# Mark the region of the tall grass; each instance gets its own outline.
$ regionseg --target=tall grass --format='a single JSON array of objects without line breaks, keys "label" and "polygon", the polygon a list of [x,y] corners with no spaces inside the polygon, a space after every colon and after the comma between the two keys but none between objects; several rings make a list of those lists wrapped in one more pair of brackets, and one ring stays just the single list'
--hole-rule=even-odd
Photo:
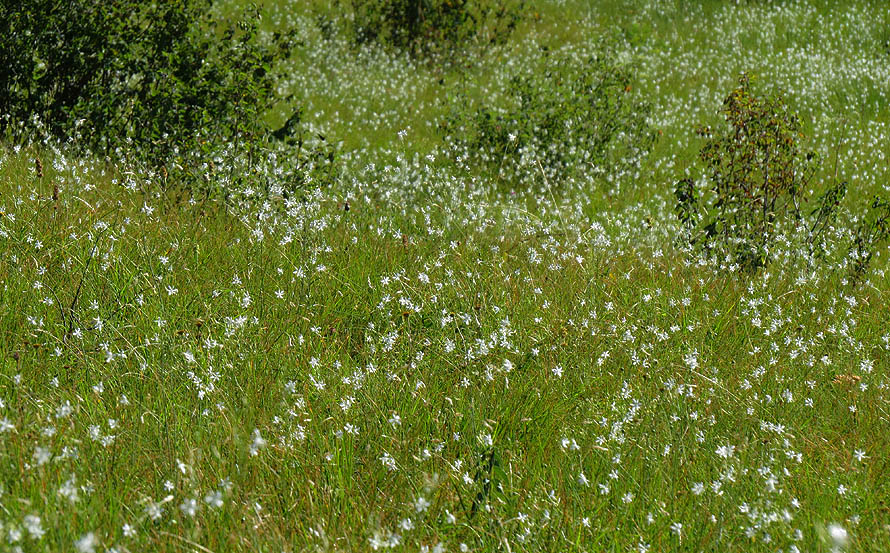
[{"label": "tall grass", "polygon": [[[358,51],[338,39],[323,40],[301,2],[277,5],[278,24],[298,27],[305,41],[283,86],[300,90],[311,130],[342,142],[344,171],[338,184],[285,197],[243,187],[224,197],[192,196],[139,169],[77,158],[52,143],[2,150],[0,168],[0,538],[9,551],[366,551],[878,551],[890,549],[887,416],[890,333],[886,247],[862,283],[849,283],[847,247],[868,195],[888,191],[888,59],[878,40],[889,16],[879,3],[709,3],[696,8],[680,2],[586,3],[544,2],[505,47],[451,69],[371,48]],[[823,263],[801,257],[794,233],[779,235],[769,267],[751,277],[735,274],[678,246],[671,191],[698,151],[692,126],[717,120],[719,103],[745,68],[785,91],[804,120],[805,132],[851,185]],[[497,101],[515,67],[538,59],[542,45],[582,59],[600,35],[615,32],[619,56],[638,70],[633,92],[651,102],[660,142],[634,171],[509,191],[452,162],[436,130],[450,87],[463,80],[471,94]]]}]

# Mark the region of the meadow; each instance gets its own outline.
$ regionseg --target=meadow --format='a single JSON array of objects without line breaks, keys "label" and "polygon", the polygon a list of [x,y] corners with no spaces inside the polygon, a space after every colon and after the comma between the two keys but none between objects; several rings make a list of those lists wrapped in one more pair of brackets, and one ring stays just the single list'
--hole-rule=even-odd
[{"label": "meadow", "polygon": [[[0,145],[0,550],[104,552],[355,551],[457,552],[890,551],[890,286],[886,219],[881,219],[882,199],[890,198],[890,10],[880,1],[531,0],[505,41],[426,58],[371,42],[356,45],[337,24],[340,16],[306,0],[280,0],[264,6],[260,38],[276,29],[293,29],[297,45],[279,69],[278,91],[301,105],[306,148],[330,143],[337,156],[314,161],[295,188],[281,166],[291,150],[225,152],[185,168],[199,175],[204,188],[177,186],[169,169],[78,152],[75,138]],[[726,128],[722,107],[745,73],[762,97],[781,97],[799,121],[795,139],[820,162],[801,190],[803,220],[771,221],[763,255],[752,268],[726,250],[697,247],[677,213],[677,183],[684,178],[706,190],[700,127]],[[578,107],[557,95],[601,69],[614,78],[621,101],[601,109],[634,120],[595,150]],[[810,223],[822,192],[843,180],[847,192],[829,219]],[[281,106],[263,115],[276,126],[287,116]],[[236,0],[217,6],[219,17],[240,8]],[[806,231],[822,229],[817,249]],[[497,127],[531,119],[532,127]],[[487,112],[496,129],[478,126]]]}]

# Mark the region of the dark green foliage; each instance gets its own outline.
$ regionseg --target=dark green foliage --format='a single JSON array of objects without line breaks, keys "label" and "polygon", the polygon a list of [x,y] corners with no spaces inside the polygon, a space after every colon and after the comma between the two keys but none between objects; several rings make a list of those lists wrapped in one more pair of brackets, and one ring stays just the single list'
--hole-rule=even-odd
[{"label": "dark green foliage", "polygon": [[675,191],[675,195],[677,202],[675,209],[676,213],[685,233],[685,239],[691,240],[698,224],[700,206],[698,193],[692,179],[682,179],[677,184]]},{"label": "dark green foliage", "polygon": [[886,244],[890,236],[890,200],[884,197],[876,196],[873,200],[868,210],[855,230],[850,252],[852,263],[850,274],[854,283],[859,282],[864,276],[867,271],[878,248]]},{"label": "dark green foliage", "polygon": [[890,23],[881,28],[879,32],[880,36],[878,38],[879,46],[884,54],[890,57]]},{"label": "dark green foliage", "polygon": [[338,6],[341,13],[347,15],[343,20],[349,40],[358,45],[372,42],[417,54],[438,53],[448,55],[471,44],[484,47],[494,44],[502,44],[513,32],[523,13],[524,0],[340,0]]},{"label": "dark green foliage", "polygon": [[274,64],[289,55],[296,41],[288,34],[277,34],[262,42],[257,31],[261,15],[255,7],[244,11],[236,21],[221,21],[211,16],[212,0],[107,1],[3,0],[0,6],[0,102],[7,116],[0,122],[0,130],[8,140],[30,140],[52,138],[65,142],[77,138],[76,146],[116,157],[134,157],[154,168],[164,168],[163,173],[192,172],[199,161],[223,151],[244,153],[252,162],[268,134],[261,118],[278,99],[274,93]]},{"label": "dark green foliage", "polygon": [[523,73],[513,78],[506,93],[510,106],[504,109],[483,103],[475,106],[463,93],[453,99],[451,114],[441,127],[456,155],[488,167],[491,172],[513,184],[540,180],[542,170],[551,185],[582,174],[599,174],[622,171],[634,165],[652,148],[655,134],[648,123],[649,107],[632,94],[630,72],[625,68],[615,63],[610,55],[603,53],[589,57],[580,63],[567,58],[545,56],[545,64],[541,70]]},{"label": "dark green foliage", "polygon": [[809,228],[809,243],[811,253],[818,258],[825,255],[825,231],[836,222],[840,205],[847,192],[847,183],[842,181],[838,183],[837,179],[834,184],[828,187],[825,191],[816,201],[816,206],[810,213],[811,220]]},{"label": "dark green foliage", "polygon": [[[768,263],[770,251],[778,226],[802,220],[801,206],[806,200],[802,195],[819,167],[815,154],[801,150],[801,126],[797,117],[789,111],[781,96],[761,97],[754,95],[748,76],[742,75],[737,88],[731,92],[724,102],[722,111],[728,126],[718,130],[703,128],[697,132],[706,139],[698,157],[704,166],[704,179],[707,184],[702,197],[691,179],[679,181],[675,193],[677,200],[676,211],[687,232],[686,240],[710,250],[728,255],[733,262],[746,270],[755,270]],[[845,185],[836,185],[820,198],[811,229],[812,239],[821,245],[821,235],[834,217],[841,198],[846,189]]]}]

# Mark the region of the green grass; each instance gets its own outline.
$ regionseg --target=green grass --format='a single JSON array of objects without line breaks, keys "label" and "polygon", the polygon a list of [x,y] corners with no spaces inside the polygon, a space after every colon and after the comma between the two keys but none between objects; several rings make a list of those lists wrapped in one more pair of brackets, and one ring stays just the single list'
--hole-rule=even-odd
[{"label": "green grass", "polygon": [[[97,551],[360,551],[391,546],[400,551],[696,551],[831,551],[830,524],[848,531],[850,551],[888,551],[890,305],[885,244],[864,281],[855,287],[847,280],[849,235],[870,194],[888,191],[888,57],[878,43],[889,16],[879,3],[711,2],[692,8],[685,2],[586,3],[566,1],[537,5],[541,19],[525,22],[509,44],[457,69],[419,63],[384,51],[356,51],[339,42],[321,42],[298,2],[279,6],[308,39],[288,70],[289,85],[300,91],[311,128],[343,144],[343,172],[339,184],[298,198],[192,199],[135,168],[78,160],[52,144],[4,149],[0,161],[0,536],[10,550],[90,550],[90,534]],[[720,102],[745,69],[757,72],[766,87],[783,88],[803,119],[813,148],[838,163],[851,188],[824,263],[809,266],[793,236],[777,245],[774,263],[756,276],[733,274],[677,246],[672,189],[698,151],[693,125],[715,121]],[[635,92],[652,104],[660,140],[638,172],[508,193],[477,170],[454,168],[434,126],[461,81],[477,98],[497,98],[517,67],[538,63],[539,44],[582,55],[605,33],[636,69]],[[798,66],[788,52],[814,47],[810,66]],[[725,46],[737,36],[735,56]]]}]

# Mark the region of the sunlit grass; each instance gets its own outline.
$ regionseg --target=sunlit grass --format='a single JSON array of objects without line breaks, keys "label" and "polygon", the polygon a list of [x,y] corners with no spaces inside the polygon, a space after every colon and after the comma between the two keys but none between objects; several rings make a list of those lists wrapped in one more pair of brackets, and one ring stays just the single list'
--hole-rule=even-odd
[{"label": "sunlit grass", "polygon": [[[888,369],[890,344],[886,245],[862,284],[848,283],[850,231],[872,192],[887,191],[887,81],[877,38],[888,17],[877,3],[710,3],[694,10],[682,2],[636,2],[632,7],[551,1],[504,46],[460,69],[430,66],[382,51],[357,52],[338,42],[307,41],[292,64],[289,85],[300,90],[311,129],[342,143],[344,171],[337,185],[296,196],[193,197],[138,168],[79,161],[51,144],[3,150],[0,168],[0,539],[9,550],[154,551],[360,551],[385,548],[408,551],[879,551],[888,549]],[[803,115],[813,146],[828,159],[822,178],[832,175],[834,154],[851,189],[825,262],[809,264],[794,236],[780,237],[771,266],[754,276],[733,274],[679,246],[671,191],[698,151],[693,126],[713,121],[739,70],[757,70],[764,85],[782,87]],[[611,34],[640,81],[634,90],[652,103],[660,140],[639,171],[553,186],[542,177],[538,190],[505,191],[473,170],[454,166],[435,126],[447,107],[447,93],[464,81],[473,94],[493,98],[522,64],[539,63],[540,44],[586,54],[598,32]],[[812,68],[839,66],[836,74],[814,73],[784,54],[814,39],[820,40]],[[312,39],[318,32],[299,10],[277,10]],[[716,47],[738,30],[742,56]],[[591,20],[561,21],[587,5]],[[761,39],[774,26],[778,35],[770,45]]]}]

